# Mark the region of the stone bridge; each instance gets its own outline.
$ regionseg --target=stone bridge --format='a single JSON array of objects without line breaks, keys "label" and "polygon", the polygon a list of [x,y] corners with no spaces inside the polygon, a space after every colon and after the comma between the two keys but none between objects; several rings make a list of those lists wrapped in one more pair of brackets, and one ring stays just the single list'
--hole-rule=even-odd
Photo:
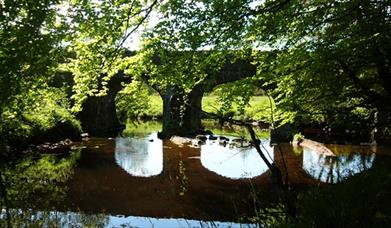
[{"label": "stone bridge", "polygon": [[[237,81],[255,75],[256,71],[256,66],[251,64],[249,60],[238,60],[232,64],[229,60],[225,63],[219,72],[208,75],[203,82],[194,86],[190,93],[185,94],[183,90],[174,86],[169,87],[164,90],[156,89],[160,95],[163,101],[163,128],[159,135],[160,138],[167,138],[173,135],[186,136],[193,136],[203,131],[201,123],[201,103],[204,93],[212,91],[217,86],[221,84]],[[108,95],[100,97],[89,97],[83,106],[83,108],[78,117],[81,121],[83,130],[94,136],[116,136],[123,128],[120,123],[116,114],[115,99],[116,94],[123,88],[122,82],[130,82],[130,78],[123,74],[118,74],[112,78],[108,85]],[[187,97],[187,105],[184,105],[184,97]]]},{"label": "stone bridge", "polygon": [[[185,94],[182,90],[175,87],[170,87],[162,91],[157,88],[155,88],[159,93],[163,101],[163,128],[159,135],[159,138],[167,138],[174,135],[185,136],[194,136],[197,134],[202,133],[204,129],[201,124],[202,109],[201,105],[203,96],[206,92],[210,92],[217,86],[223,84],[240,80],[255,75],[256,71],[256,66],[252,65],[249,61],[243,60],[239,60],[233,63],[229,62],[226,62],[220,71],[214,74],[210,74],[204,79],[202,83],[196,85],[189,93]],[[185,105],[185,99],[187,103]]]},{"label": "stone bridge", "polygon": [[131,82],[131,78],[122,73],[118,73],[118,74],[112,77],[108,84],[108,90],[107,95],[103,96],[95,97],[88,97],[86,101],[83,103],[82,110],[77,116],[81,123],[83,130],[93,136],[115,136],[125,128],[120,123],[117,116],[116,109],[115,98],[118,92],[123,89],[122,83]]}]

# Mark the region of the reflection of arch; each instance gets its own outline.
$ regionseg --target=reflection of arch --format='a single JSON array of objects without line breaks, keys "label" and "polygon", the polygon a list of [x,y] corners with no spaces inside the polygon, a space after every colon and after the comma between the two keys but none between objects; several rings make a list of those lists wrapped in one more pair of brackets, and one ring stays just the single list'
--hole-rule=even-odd
[{"label": "reflection of arch", "polygon": [[[251,178],[259,176],[269,170],[260,157],[255,148],[234,148],[224,147],[218,144],[218,141],[207,140],[207,143],[199,148],[193,148],[185,147],[187,155],[192,154],[193,164],[195,158],[199,158],[201,166],[205,171],[209,171],[220,176],[233,179],[247,178]],[[172,170],[177,168],[168,166],[172,165],[167,163],[172,158],[172,154],[167,154],[163,162],[163,141],[157,138],[157,134],[155,133],[146,137],[136,138],[117,138],[115,145],[115,162],[130,175],[138,177],[149,177],[159,175],[164,170]],[[272,147],[267,146],[269,154],[273,157],[273,151]],[[269,144],[264,142],[263,144]],[[189,151],[194,151],[194,153]]]},{"label": "reflection of arch", "polygon": [[144,177],[148,177],[158,175],[162,172],[163,168],[163,154],[162,141],[157,139],[157,134],[152,134],[145,138],[116,138],[115,155],[114,154],[116,163],[128,173],[133,176]]},{"label": "reflection of arch", "polygon": [[[260,175],[266,172],[268,168],[259,155],[255,148],[252,147],[248,148],[234,148],[224,147],[218,144],[218,142],[214,141],[207,140],[206,144],[201,146],[201,163],[203,167],[222,176],[234,179],[247,178],[252,178]],[[272,158],[274,154],[272,147],[267,146],[268,152]]]},{"label": "reflection of arch", "polygon": [[375,154],[356,154],[358,153],[341,154],[337,156],[326,156],[326,155],[310,149],[304,147],[303,152],[303,169],[309,174],[313,177],[323,182],[330,183],[336,183],[341,181],[348,177],[353,175],[364,171],[372,167],[375,158]]},{"label": "reflection of arch", "polygon": [[[200,160],[200,148],[188,147],[182,147],[169,140],[162,141],[164,161],[164,168],[161,174],[145,178],[139,178],[132,176],[115,162],[115,150],[116,146],[113,140],[104,145],[101,138],[91,138],[87,143],[90,147],[83,149],[80,163],[68,185],[69,189],[64,205],[67,211],[81,210],[90,213],[104,213],[138,216],[187,218],[203,220],[210,220],[210,214],[214,214],[214,219],[224,221],[237,215],[237,211],[245,212],[250,214],[254,211],[248,207],[249,203],[243,196],[249,195],[254,189],[262,187],[267,179],[267,172],[253,179],[251,187],[248,180],[244,179],[235,180],[223,177],[203,167]],[[183,195],[179,196],[182,189],[186,190]],[[180,171],[180,164],[183,164],[184,170]],[[95,145],[101,145],[98,149]]]}]

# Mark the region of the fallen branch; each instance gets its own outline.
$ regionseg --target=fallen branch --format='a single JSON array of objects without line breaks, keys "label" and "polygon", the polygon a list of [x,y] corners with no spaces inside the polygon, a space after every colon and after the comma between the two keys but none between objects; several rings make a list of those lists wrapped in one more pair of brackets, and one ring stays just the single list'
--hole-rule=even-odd
[{"label": "fallen branch", "polygon": [[327,156],[336,156],[332,151],[323,144],[309,139],[303,139],[302,141],[297,144],[303,147],[306,147],[310,149],[318,152]]}]

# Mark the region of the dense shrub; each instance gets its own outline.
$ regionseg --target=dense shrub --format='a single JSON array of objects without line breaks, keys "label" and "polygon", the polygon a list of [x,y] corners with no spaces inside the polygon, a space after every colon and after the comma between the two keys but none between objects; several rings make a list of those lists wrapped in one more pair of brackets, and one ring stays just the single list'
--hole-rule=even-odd
[{"label": "dense shrub", "polygon": [[35,91],[32,90],[20,95],[4,109],[1,116],[0,135],[2,135],[3,141],[11,146],[23,147],[31,143],[39,143],[45,141],[55,141],[60,140],[66,137],[75,138],[78,136],[81,128],[79,122],[75,120],[74,116],[70,111],[70,105],[65,93],[61,89],[55,88],[41,90]]}]

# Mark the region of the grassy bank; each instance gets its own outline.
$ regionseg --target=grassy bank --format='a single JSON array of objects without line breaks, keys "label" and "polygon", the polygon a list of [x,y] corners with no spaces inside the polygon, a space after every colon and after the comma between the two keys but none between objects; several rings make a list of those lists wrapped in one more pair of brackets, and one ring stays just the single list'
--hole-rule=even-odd
[{"label": "grassy bank", "polygon": [[244,109],[243,113],[240,112],[240,107],[235,104],[231,107],[231,109],[222,114],[220,111],[222,105],[220,104],[217,96],[205,96],[202,101],[202,109],[207,112],[215,113],[232,116],[233,118],[243,120],[249,120],[260,121],[269,123],[271,121],[270,119],[271,113],[270,109],[270,105],[268,97],[264,96],[256,96],[252,97],[248,105]]},{"label": "grassy bank", "polygon": [[[260,121],[270,123],[270,106],[268,98],[265,96],[256,96],[251,99],[248,106],[245,108],[243,113],[239,112],[239,106],[234,104],[230,110],[221,113],[221,104],[220,104],[217,96],[205,96],[202,101],[202,109],[207,112],[218,114],[228,115],[234,117],[235,119],[248,120]],[[163,105],[161,98],[157,95],[153,95],[148,97],[148,107],[145,108],[145,110],[135,113],[135,118],[146,119],[158,119],[162,117]]]}]

